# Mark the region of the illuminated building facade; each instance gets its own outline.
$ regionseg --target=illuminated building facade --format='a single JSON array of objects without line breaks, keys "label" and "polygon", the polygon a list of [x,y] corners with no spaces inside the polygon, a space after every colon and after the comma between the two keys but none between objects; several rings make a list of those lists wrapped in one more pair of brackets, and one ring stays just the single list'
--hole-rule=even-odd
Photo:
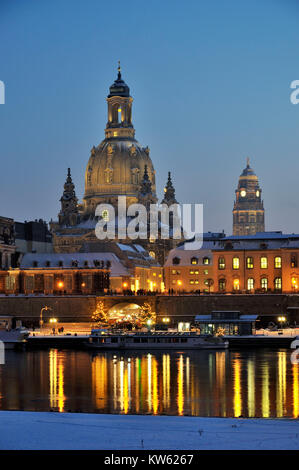
[{"label": "illuminated building facade", "polygon": [[[26,295],[31,294],[56,295],[64,294],[89,295],[96,295],[105,294],[110,290],[117,293],[122,293],[126,291],[163,291],[164,287],[161,267],[150,258],[148,254],[139,245],[135,245],[135,254],[131,245],[121,245],[117,252],[114,245],[114,252],[65,253],[61,254],[55,253],[28,253],[24,255],[20,263],[19,267],[0,272],[0,293],[15,294],[22,293]],[[135,258],[135,263],[130,262],[131,258]]]},{"label": "illuminated building facade", "polygon": [[183,245],[172,250],[169,254],[165,267],[165,290],[173,289],[179,292],[193,292],[199,289],[200,292],[229,293],[294,293],[299,291],[299,235],[282,234],[281,232],[265,232],[247,236],[232,236],[210,242],[204,242],[202,249],[195,252],[185,249]]}]

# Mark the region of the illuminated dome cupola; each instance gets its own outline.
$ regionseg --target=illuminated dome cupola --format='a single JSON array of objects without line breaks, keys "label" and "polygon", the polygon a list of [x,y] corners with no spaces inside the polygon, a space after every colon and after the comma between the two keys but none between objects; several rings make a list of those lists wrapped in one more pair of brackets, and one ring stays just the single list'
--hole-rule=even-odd
[{"label": "illuminated dome cupola", "polygon": [[107,98],[108,108],[108,120],[105,132],[106,138],[118,138],[123,137],[127,138],[129,137],[134,138],[135,132],[131,119],[132,119],[132,105],[133,99],[130,95],[130,90],[128,86],[121,77],[121,70],[119,64],[118,69],[118,77],[110,88],[110,92]]},{"label": "illuminated dome cupola", "polygon": [[105,138],[98,146],[91,149],[91,154],[86,168],[85,179],[85,192],[83,200],[83,212],[88,217],[93,217],[97,205],[101,203],[108,203],[117,207],[119,196],[127,196],[127,205],[138,202],[141,181],[146,167],[153,197],[156,198],[155,172],[150,155],[149,147],[142,147],[135,138],[135,132],[132,122],[132,99],[129,88],[121,77],[121,71],[119,65],[117,78],[111,87],[107,98],[108,108],[108,120],[105,131]]},{"label": "illuminated dome cupola", "polygon": [[259,185],[258,178],[254,171],[250,166],[249,162],[249,158],[247,158],[247,164],[239,178],[238,186],[235,192],[236,194],[236,199],[234,203],[233,214],[233,235],[253,235],[258,232],[265,232],[264,215],[264,208],[261,196],[262,191]]}]

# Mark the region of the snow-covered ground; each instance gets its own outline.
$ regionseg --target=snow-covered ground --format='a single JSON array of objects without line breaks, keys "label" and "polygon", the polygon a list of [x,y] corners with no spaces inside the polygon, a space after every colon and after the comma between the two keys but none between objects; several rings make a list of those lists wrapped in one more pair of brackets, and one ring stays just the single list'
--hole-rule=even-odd
[{"label": "snow-covered ground", "polygon": [[20,449],[62,449],[71,450],[78,449],[87,450],[96,449],[113,450],[164,449],[168,450],[203,449],[259,449],[269,450],[276,449],[299,449],[299,420],[283,419],[248,419],[160,416],[84,414],[41,412],[0,411],[0,449]]}]

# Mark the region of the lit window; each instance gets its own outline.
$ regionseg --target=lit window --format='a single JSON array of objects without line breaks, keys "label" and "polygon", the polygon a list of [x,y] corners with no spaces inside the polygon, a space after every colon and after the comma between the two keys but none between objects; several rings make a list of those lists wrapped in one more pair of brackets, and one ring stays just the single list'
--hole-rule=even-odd
[{"label": "lit window", "polygon": [[195,280],[195,284],[199,284],[199,281],[197,280]]},{"label": "lit window", "polygon": [[268,262],[267,257],[261,257],[260,263],[260,267],[263,269],[267,269],[268,267]]},{"label": "lit window", "polygon": [[292,268],[297,267],[297,256],[296,254],[292,254],[291,257],[291,266]]},{"label": "lit window", "polygon": [[218,257],[218,269],[220,270],[225,269],[225,259],[224,257],[220,257],[219,259]]},{"label": "lit window", "polygon": [[293,289],[297,289],[298,287],[298,281],[297,277],[292,277],[291,279],[292,287]]},{"label": "lit window", "polygon": [[199,274],[199,272],[200,271],[196,270],[195,269],[194,274]]},{"label": "lit window", "polygon": [[282,279],[280,277],[276,277],[278,278],[275,278],[274,282],[274,286],[276,290],[281,290],[282,288]]},{"label": "lit window", "polygon": [[268,279],[266,278],[262,278],[261,281],[261,288],[266,291],[268,287]]},{"label": "lit window", "polygon": [[109,220],[109,211],[106,209],[102,211],[102,217],[105,222],[108,222]]},{"label": "lit window", "polygon": [[275,256],[274,263],[275,268],[281,268],[282,266],[282,260],[280,256],[277,256],[276,258]]},{"label": "lit window", "polygon": [[153,258],[155,258],[155,252],[151,251],[150,250],[149,255]]},{"label": "lit window", "polygon": [[238,257],[234,257],[233,260],[233,269],[239,269],[240,265],[240,261]]},{"label": "lit window", "polygon": [[189,282],[192,286],[194,284],[194,280],[190,280]]},{"label": "lit window", "polygon": [[203,260],[203,264],[205,265],[209,265],[210,263],[210,258],[208,257],[204,257]]},{"label": "lit window", "polygon": [[191,264],[194,264],[192,265],[197,264],[198,264],[198,258],[194,257],[192,258],[191,259]]},{"label": "lit window", "polygon": [[226,289],[226,280],[224,279],[220,279],[219,282],[219,291],[225,291]]},{"label": "lit window", "polygon": [[194,274],[194,270],[190,270],[189,273],[189,274],[193,275]]},{"label": "lit window", "polygon": [[234,279],[233,284],[233,289],[235,290],[239,290],[240,284],[240,283],[239,279]]},{"label": "lit window", "polygon": [[253,269],[254,265],[253,262],[253,257],[247,257],[246,264],[247,268],[249,269]]},{"label": "lit window", "polygon": [[[206,268],[204,271],[204,275],[208,275],[209,272]],[[195,273],[198,274],[198,271]]]},{"label": "lit window", "polygon": [[252,278],[248,278],[247,283],[247,290],[252,290],[254,287],[254,279]]}]

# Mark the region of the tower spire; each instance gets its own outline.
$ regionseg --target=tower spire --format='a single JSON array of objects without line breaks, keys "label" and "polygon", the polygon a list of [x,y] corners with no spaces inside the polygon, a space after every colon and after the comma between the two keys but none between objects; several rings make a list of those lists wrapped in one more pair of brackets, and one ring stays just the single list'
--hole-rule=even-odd
[{"label": "tower spire", "polygon": [[60,225],[75,225],[78,221],[78,201],[75,192],[75,186],[72,181],[70,168],[68,168],[66,181],[65,181],[63,194],[60,200],[61,204],[61,208],[60,212],[58,216]]},{"label": "tower spire", "polygon": [[250,166],[250,161],[249,157],[246,158],[247,168],[251,167]]},{"label": "tower spire", "polygon": [[171,172],[169,170],[168,175],[168,179],[166,185],[166,186],[164,189],[164,197],[162,201],[162,204],[166,204],[169,206],[177,203],[175,196],[175,189],[172,182],[171,176]]},{"label": "tower spire", "polygon": [[118,62],[118,80],[121,80],[121,72],[120,59]]}]

